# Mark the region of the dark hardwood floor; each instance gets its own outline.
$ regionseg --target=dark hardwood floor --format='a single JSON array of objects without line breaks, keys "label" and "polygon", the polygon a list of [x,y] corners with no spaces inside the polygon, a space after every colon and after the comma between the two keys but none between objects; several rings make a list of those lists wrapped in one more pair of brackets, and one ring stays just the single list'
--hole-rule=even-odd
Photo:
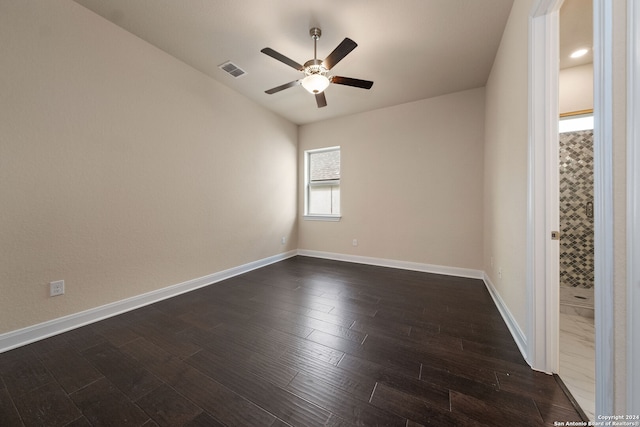
[{"label": "dark hardwood floor", "polygon": [[554,421],[581,420],[552,376],[532,371],[524,361],[482,281],[302,257],[296,257],[225,281],[5,353],[0,354],[0,426],[157,426],[422,426],[528,426],[553,425]]}]

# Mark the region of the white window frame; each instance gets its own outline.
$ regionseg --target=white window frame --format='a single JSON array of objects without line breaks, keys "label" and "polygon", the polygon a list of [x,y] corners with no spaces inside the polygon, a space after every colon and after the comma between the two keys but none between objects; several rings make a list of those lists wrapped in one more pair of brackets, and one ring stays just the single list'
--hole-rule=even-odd
[{"label": "white window frame", "polygon": [[[319,153],[333,151],[341,151],[341,146],[332,146],[318,149],[306,150],[304,153],[304,213],[303,217],[305,220],[328,221],[340,221],[342,214],[313,214],[309,213],[309,188],[312,184],[310,182],[310,156]],[[340,180],[332,180],[331,181],[327,181],[322,185],[340,185]]]}]

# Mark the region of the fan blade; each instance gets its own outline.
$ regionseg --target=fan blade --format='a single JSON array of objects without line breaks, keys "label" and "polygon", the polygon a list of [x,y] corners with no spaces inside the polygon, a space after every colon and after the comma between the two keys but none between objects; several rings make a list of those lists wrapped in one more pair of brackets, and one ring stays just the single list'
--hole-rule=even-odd
[{"label": "fan blade", "polygon": [[321,108],[327,106],[327,103],[324,91],[316,94],[315,95],[315,96],[318,108]]},{"label": "fan blade", "polygon": [[301,80],[296,80],[291,82],[290,82],[273,88],[265,91],[265,93],[269,94],[273,94],[288,88],[299,85],[301,84]]},{"label": "fan blade", "polygon": [[300,64],[287,57],[272,49],[267,47],[261,50],[261,52],[287,65],[300,71],[304,71],[304,67]]},{"label": "fan blade", "polygon": [[370,89],[374,83],[372,81],[357,79],[346,77],[336,76],[332,76],[331,81],[332,83],[350,86],[366,89]]},{"label": "fan blade", "polygon": [[332,68],[356,47],[357,47],[357,43],[352,40],[346,37],[327,57],[324,61],[324,65],[327,70],[329,70]]}]

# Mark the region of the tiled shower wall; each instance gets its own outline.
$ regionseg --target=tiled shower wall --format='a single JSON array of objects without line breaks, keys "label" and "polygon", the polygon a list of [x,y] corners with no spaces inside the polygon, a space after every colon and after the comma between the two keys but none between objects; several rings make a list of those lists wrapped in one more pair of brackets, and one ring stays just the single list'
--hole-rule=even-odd
[{"label": "tiled shower wall", "polygon": [[594,231],[593,208],[593,130],[565,132],[559,135],[560,167],[560,227],[561,231],[560,248],[560,285],[585,288],[592,288],[594,283]]}]

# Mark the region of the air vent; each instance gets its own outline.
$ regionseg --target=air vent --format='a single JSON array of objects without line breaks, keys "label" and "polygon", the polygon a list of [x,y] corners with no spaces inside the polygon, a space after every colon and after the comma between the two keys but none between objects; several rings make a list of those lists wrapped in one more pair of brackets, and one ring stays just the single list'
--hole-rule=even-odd
[{"label": "air vent", "polygon": [[231,62],[229,61],[219,65],[219,69],[220,68],[229,74],[236,78],[243,76],[246,72]]}]

